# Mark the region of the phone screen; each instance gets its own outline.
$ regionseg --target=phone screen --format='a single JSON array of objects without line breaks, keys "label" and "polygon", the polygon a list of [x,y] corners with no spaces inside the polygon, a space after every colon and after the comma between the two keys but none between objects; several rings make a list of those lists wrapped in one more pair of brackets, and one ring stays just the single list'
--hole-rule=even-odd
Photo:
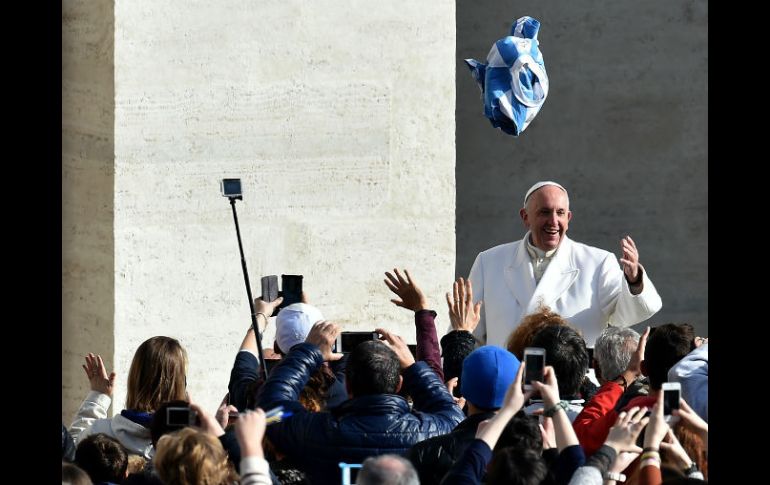
[{"label": "phone screen", "polygon": [[279,308],[282,308],[292,304],[302,302],[303,280],[303,275],[281,275],[281,276],[282,281],[281,288],[283,300]]},{"label": "phone screen", "polygon": [[593,361],[594,349],[589,347],[587,347],[588,361],[588,366],[589,368],[593,368],[594,366]]},{"label": "phone screen", "polygon": [[378,340],[376,332],[340,332],[340,348],[337,352],[348,353],[352,352],[360,343],[367,341]]},{"label": "phone screen", "polygon": [[663,403],[664,405],[664,415],[671,415],[674,409],[679,409],[680,391],[679,389],[664,389]]},{"label": "phone screen", "polygon": [[525,384],[531,384],[532,381],[543,381],[544,368],[545,362],[545,356],[541,354],[526,354],[525,357],[526,370],[525,375]]}]

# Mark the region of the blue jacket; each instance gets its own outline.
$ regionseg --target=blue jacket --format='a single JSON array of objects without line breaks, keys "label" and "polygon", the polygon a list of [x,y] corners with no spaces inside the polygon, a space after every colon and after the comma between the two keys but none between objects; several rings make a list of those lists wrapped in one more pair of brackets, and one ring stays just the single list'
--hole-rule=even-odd
[{"label": "blue jacket", "polygon": [[276,366],[263,387],[258,406],[267,410],[279,405],[295,413],[289,419],[267,428],[267,436],[278,450],[290,456],[309,476],[313,483],[340,483],[341,475],[339,462],[360,463],[367,457],[386,453],[405,454],[412,445],[427,438],[448,433],[463,419],[464,415],[434,371],[424,362],[418,362],[403,371],[403,386],[414,402],[414,410],[410,410],[407,400],[395,394],[368,395],[349,400],[328,412],[314,413],[306,411],[297,400],[299,393],[311,375],[323,362],[322,354],[316,345],[304,343],[295,346],[280,364]]}]

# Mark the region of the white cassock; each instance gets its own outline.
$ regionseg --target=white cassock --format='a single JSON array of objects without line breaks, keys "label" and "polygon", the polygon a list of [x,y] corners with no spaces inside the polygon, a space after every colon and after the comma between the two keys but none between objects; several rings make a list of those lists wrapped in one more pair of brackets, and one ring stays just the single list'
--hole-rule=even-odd
[{"label": "white cassock", "polygon": [[474,301],[483,300],[481,319],[474,335],[486,344],[505,347],[506,340],[524,316],[535,312],[542,302],[582,331],[588,347],[593,347],[595,340],[607,325],[625,327],[644,321],[661,309],[663,303],[654,286],[643,269],[643,291],[637,295],[632,295],[625,277],[616,257],[610,252],[573,241],[565,236],[537,286],[536,284],[531,259],[526,247],[527,233],[524,239],[494,247],[478,254],[469,274],[473,287]]}]

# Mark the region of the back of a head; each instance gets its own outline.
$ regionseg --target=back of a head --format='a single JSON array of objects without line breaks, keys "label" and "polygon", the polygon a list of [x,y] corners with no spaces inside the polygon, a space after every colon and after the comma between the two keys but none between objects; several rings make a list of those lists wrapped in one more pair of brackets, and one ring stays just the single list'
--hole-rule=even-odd
[{"label": "back of a head", "polygon": [[346,383],[354,397],[377,394],[389,394],[396,393],[399,381],[400,369],[400,362],[394,351],[380,341],[366,341],[355,347],[348,357],[345,372]]},{"label": "back of a head", "polygon": [[519,410],[509,421],[506,425],[495,446],[495,451],[510,447],[515,449],[524,450],[528,449],[541,453],[543,446],[542,436],[539,425],[539,420],[538,416],[526,414],[525,410]]},{"label": "back of a head", "polygon": [[72,463],[62,462],[62,485],[93,485],[92,481],[84,470]]},{"label": "back of a head", "polygon": [[419,480],[417,472],[411,462],[398,455],[387,454],[374,457],[370,457],[365,460],[356,480],[357,485],[419,485]]},{"label": "back of a head", "polygon": [[539,485],[546,477],[548,469],[544,460],[539,452],[531,449],[522,450],[509,447],[495,451],[487,469],[486,485]]},{"label": "back of a head", "polygon": [[547,326],[567,326],[568,322],[557,313],[553,312],[548,306],[540,306],[536,312],[524,316],[519,324],[509,336],[506,345],[507,350],[512,353],[521,361],[523,358],[524,349],[530,346],[533,338],[541,329]]},{"label": "back of a head", "polygon": [[495,410],[501,408],[506,393],[511,384],[515,380],[520,364],[519,360],[513,354],[506,350],[496,346],[487,345],[479,348],[470,353],[463,362],[461,381],[461,393],[466,400],[481,410]]},{"label": "back of a head", "polygon": [[694,349],[695,332],[693,327],[686,323],[678,324],[668,323],[652,329],[645,348],[644,363],[646,374],[649,378],[652,389],[659,390],[663,383],[667,381],[670,368]]},{"label": "back of a head", "polygon": [[125,478],[128,461],[127,453],[123,447],[117,440],[102,433],[86,436],[79,442],[75,456],[75,464],[87,473],[93,482],[106,482],[119,483]]},{"label": "back of a head", "polygon": [[548,326],[540,330],[533,338],[531,346],[544,348],[546,352],[546,364],[553,367],[557,378],[560,396],[564,399],[577,395],[581,384],[588,368],[588,355],[585,341],[579,333],[569,326]]},{"label": "back of a head", "polygon": [[154,412],[161,403],[168,401],[186,399],[186,383],[187,355],[185,350],[177,340],[169,337],[157,336],[149,339],[141,344],[134,355],[129,372],[126,408],[135,411]]},{"label": "back of a head", "polygon": [[276,330],[275,343],[282,354],[287,354],[292,347],[299,343],[304,342],[310,330],[315,323],[324,319],[320,310],[313,306],[305,303],[295,303],[285,307],[279,311],[276,317]]},{"label": "back of a head", "polygon": [[594,357],[598,364],[599,370],[602,378],[609,380],[614,379],[625,371],[638,344],[640,337],[639,333],[630,328],[608,327],[602,331],[595,343],[594,348]]},{"label": "back of a head", "polygon": [[153,460],[154,467],[164,484],[169,485],[195,485],[205,483],[213,485],[224,485],[232,482],[237,476],[228,461],[228,456],[219,440],[209,433],[191,427],[187,427],[177,431],[163,435],[158,442],[155,456]]}]

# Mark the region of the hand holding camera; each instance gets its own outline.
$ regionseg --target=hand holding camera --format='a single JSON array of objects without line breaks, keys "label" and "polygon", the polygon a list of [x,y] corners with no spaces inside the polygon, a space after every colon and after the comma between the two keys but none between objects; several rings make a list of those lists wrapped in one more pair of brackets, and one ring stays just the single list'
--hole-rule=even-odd
[{"label": "hand holding camera", "polygon": [[[557,379],[556,380],[555,372],[552,366],[545,366],[544,371],[544,376],[543,380],[538,380],[532,381],[532,388],[537,391],[538,391],[543,400],[545,410],[547,410],[553,407],[560,402],[560,398]],[[527,370],[525,364],[525,373]]]},{"label": "hand holding camera", "polygon": [[406,343],[401,336],[393,334],[386,330],[378,327],[375,331],[380,334],[385,342],[396,354],[399,360],[402,371],[406,369],[415,363],[415,360]]},{"label": "hand holding camera", "polygon": [[344,354],[332,352],[334,345],[340,330],[338,325],[332,322],[326,321],[320,321],[313,326],[307,336],[305,342],[310,343],[317,346],[321,352],[325,361],[334,361],[342,358]]}]

